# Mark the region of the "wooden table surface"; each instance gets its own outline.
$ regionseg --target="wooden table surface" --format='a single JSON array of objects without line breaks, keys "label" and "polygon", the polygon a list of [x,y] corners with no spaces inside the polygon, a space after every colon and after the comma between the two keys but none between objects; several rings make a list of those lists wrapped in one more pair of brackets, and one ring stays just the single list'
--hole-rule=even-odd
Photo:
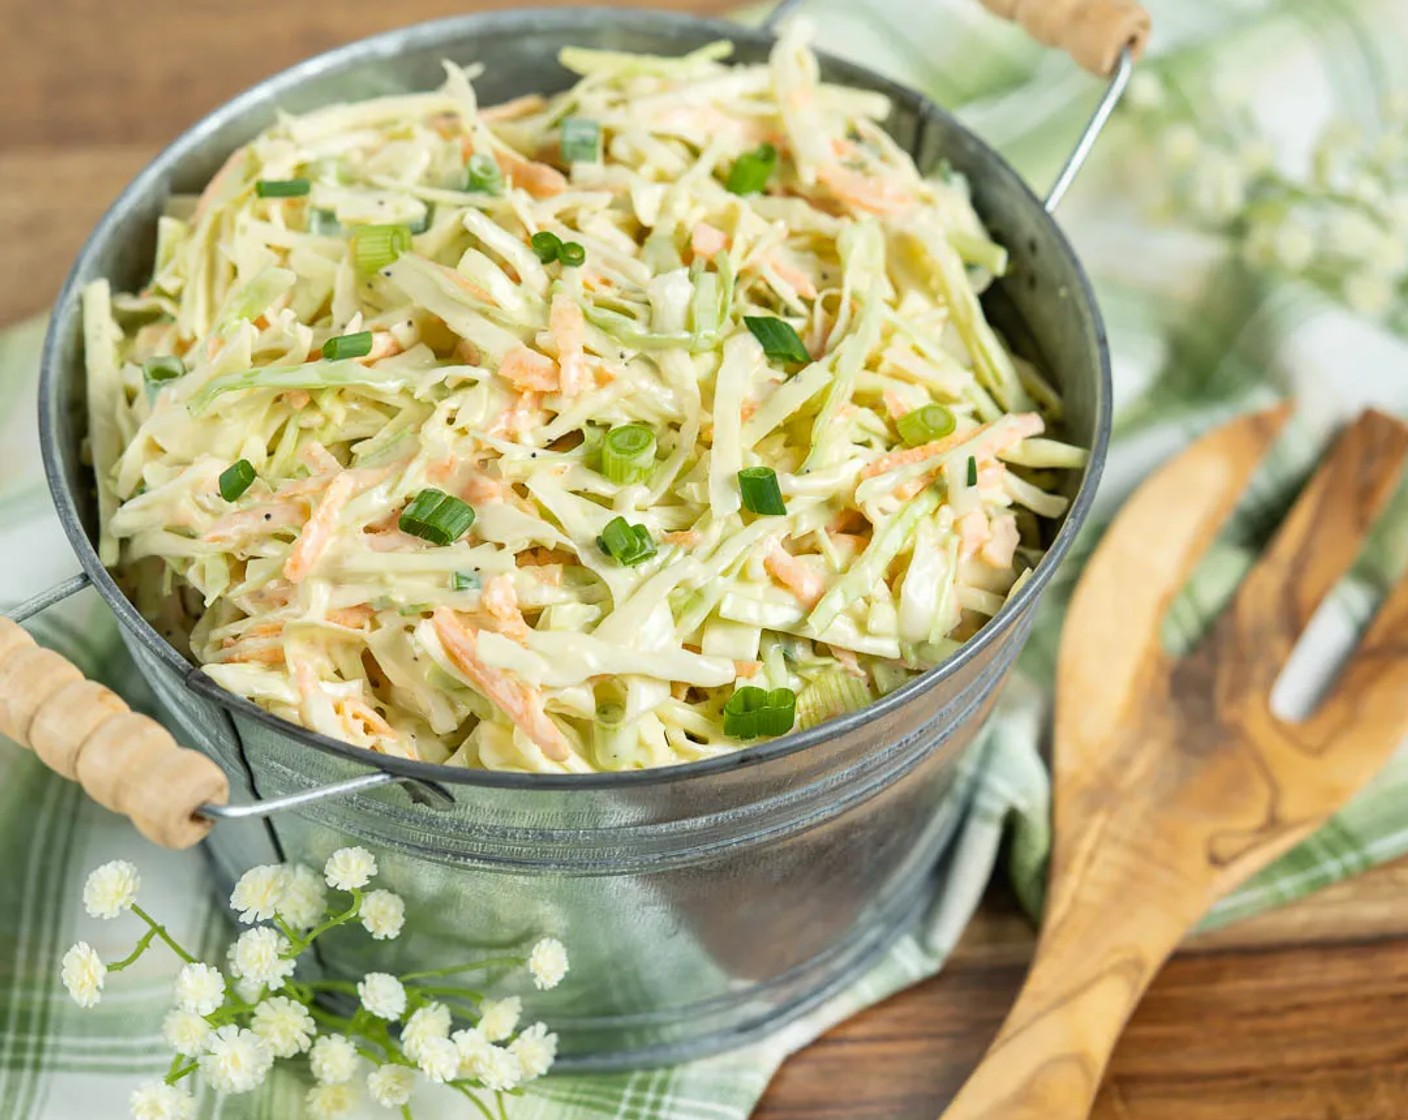
[{"label": "wooden table surface", "polygon": [[[1290,907],[1195,941],[1166,968],[1135,1017],[1117,1055],[1095,1114],[1103,1120],[1397,1120],[1408,1115],[1408,864],[1385,867]],[[336,4],[298,4],[280,0],[245,0],[237,8],[164,0],[117,4],[88,0],[6,0],[0,11],[0,81],[7,112],[0,119],[0,325],[48,305],[90,226],[126,181],[164,144],[198,116],[249,84],[313,52],[391,26],[460,12],[470,5],[454,0],[343,0]],[[993,1034],[1020,980],[1033,933],[997,888],[942,975],[841,1026],[786,1065],[756,1116],[761,1120],[933,1120]],[[654,6],[724,10],[731,0],[654,0]]]}]

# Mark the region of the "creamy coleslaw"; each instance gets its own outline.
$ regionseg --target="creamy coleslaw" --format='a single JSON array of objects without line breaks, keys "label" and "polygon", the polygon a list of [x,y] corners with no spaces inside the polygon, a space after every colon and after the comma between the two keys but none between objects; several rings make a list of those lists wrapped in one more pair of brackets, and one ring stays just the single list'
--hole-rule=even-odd
[{"label": "creamy coleslaw", "polygon": [[309,729],[388,755],[498,770],[587,773],[701,760],[862,707],[940,662],[995,614],[1041,558],[1042,521],[1064,513],[1064,473],[1084,466],[1086,452],[1043,435],[1060,416],[1060,396],[986,321],[978,296],[1008,263],[975,214],[961,176],[924,177],[882,127],[890,106],[880,94],[823,83],[801,30],[780,38],[767,65],[726,65],[726,42],[677,59],[566,49],[560,62],[581,79],[567,92],[480,108],[469,69],[448,63],[442,88],[287,115],[231,157],[198,198],[174,198],[159,223],[153,278],[139,294],[113,294],[103,281],[84,292],[89,428],[100,519],[100,554],[144,613],[223,687]]}]

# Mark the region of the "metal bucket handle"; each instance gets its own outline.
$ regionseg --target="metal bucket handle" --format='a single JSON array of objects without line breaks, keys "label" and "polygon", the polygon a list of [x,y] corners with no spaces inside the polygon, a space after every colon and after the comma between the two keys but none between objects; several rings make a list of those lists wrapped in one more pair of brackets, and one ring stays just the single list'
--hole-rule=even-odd
[{"label": "metal bucket handle", "polygon": [[[370,766],[370,773],[279,797],[230,806],[228,778],[210,757],[178,745],[165,728],[151,718],[134,712],[113,692],[86,678],[76,666],[55,652],[38,647],[18,624],[78,592],[91,583],[87,573],[79,573],[0,614],[0,733],[31,749],[50,769],[78,782],[95,801],[130,818],[147,839],[170,848],[189,848],[204,838],[216,821],[252,819],[393,784],[407,785],[416,800],[440,808],[453,801],[448,793],[432,783]],[[1076,177],[1124,91],[1148,31],[1148,15],[1131,0],[981,0],[990,10],[1021,23],[1037,40],[1066,49],[1086,68],[1109,76],[1107,88],[1043,202],[1052,213]],[[762,24],[771,32],[802,0],[780,0]]]}]

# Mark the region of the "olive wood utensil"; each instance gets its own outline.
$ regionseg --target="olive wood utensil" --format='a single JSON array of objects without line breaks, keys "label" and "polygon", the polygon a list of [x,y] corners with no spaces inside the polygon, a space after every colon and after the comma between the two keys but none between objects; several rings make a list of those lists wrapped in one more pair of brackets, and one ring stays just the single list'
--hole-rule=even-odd
[{"label": "olive wood utensil", "polygon": [[1353,561],[1373,520],[1391,496],[1408,453],[1408,426],[1382,413],[1366,412],[1342,434],[1226,610],[1191,654],[1176,659],[1160,648],[1159,624],[1288,417],[1285,408],[1236,419],[1201,439],[1150,478],[1121,511],[1085,568],[1065,622],[1058,663],[1054,739],[1054,838],[1045,922],[1026,984],[986,1056],[944,1115],[944,1120],[1070,1120],[1088,1116],[1107,1062],[1126,1021],[1156,972],[1215,900],[1314,831],[1371,778],[1408,734],[1408,577],[1398,582],[1317,711],[1301,722],[1287,722],[1271,712],[1271,689],[1316,607]]}]

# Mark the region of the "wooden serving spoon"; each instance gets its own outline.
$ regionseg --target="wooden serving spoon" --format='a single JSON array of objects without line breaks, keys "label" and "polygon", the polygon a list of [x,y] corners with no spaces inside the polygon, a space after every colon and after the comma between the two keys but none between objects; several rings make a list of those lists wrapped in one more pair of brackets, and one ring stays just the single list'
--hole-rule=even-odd
[{"label": "wooden serving spoon", "polygon": [[1054,841],[1044,926],[1030,972],[1015,1005],[981,1064],[945,1113],[943,1120],[1074,1120],[1088,1116],[1107,1062],[1126,1021],[1156,972],[1217,898],[1311,834],[1371,778],[1408,734],[1408,577],[1398,583],[1320,708],[1301,723],[1286,722],[1271,712],[1270,692],[1294,645],[1320,602],[1352,563],[1370,526],[1393,492],[1408,451],[1408,427],[1383,413],[1366,412],[1341,437],[1222,616],[1192,654],[1176,660],[1159,646],[1161,620],[1287,419],[1285,408],[1235,420],[1201,439],[1147,481],[1119,514],[1082,575],[1065,622],[1057,678],[1054,754]]}]

